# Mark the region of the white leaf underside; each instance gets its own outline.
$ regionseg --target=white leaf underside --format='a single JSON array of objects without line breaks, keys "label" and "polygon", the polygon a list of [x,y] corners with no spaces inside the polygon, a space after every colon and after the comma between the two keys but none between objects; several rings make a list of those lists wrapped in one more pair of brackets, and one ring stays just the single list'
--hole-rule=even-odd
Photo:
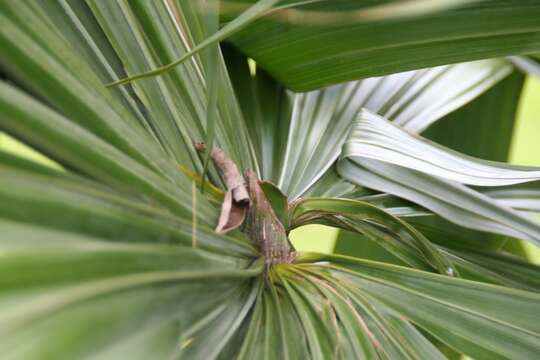
[{"label": "white leaf underside", "polygon": [[399,196],[421,205],[457,224],[470,228],[504,234],[524,239],[538,244],[540,240],[540,224],[489,196],[464,185],[469,184],[480,186],[503,186],[538,180],[540,175],[540,169],[484,161],[460,154],[413,135],[379,116],[364,110],[360,114],[345,146],[338,167],[338,172],[347,179],[360,185]]},{"label": "white leaf underside", "polygon": [[329,169],[338,157],[356,116],[363,107],[384,117],[412,132],[421,132],[438,119],[469,102],[509,74],[513,67],[506,61],[493,59],[438,67],[395,74],[387,76],[362,80],[302,94],[292,94],[294,101],[285,156],[278,185],[293,198],[301,196]]},{"label": "white leaf underside", "polygon": [[443,147],[426,139],[410,134],[406,127],[402,128],[397,126],[381,117],[363,109],[358,115],[348,139],[345,143],[342,152],[342,157],[357,161],[364,159],[371,159],[397,165],[422,172],[448,180],[470,185],[483,186],[502,186],[540,180],[540,168],[509,165],[510,164],[487,161],[461,154],[448,148]]}]

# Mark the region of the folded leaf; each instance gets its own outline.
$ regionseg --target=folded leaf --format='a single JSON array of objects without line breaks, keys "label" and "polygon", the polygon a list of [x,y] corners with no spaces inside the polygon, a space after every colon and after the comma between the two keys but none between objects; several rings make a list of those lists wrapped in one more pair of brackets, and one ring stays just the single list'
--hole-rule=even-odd
[{"label": "folded leaf", "polygon": [[491,186],[520,183],[535,180],[540,174],[537,168],[522,167],[478,160],[438,146],[428,141],[412,135],[381,117],[363,110],[348,141],[344,147],[342,158],[338,165],[338,172],[347,179],[360,185],[407,199],[425,207],[451,221],[466,227],[518,237],[536,243],[540,242],[540,224],[520,214],[511,208],[503,206],[487,196],[466,186],[461,183]]},{"label": "folded leaf", "polygon": [[[381,114],[413,131],[420,131],[448,113],[470,101],[509,74],[512,68],[505,60],[486,60],[427,69],[363,80],[302,94],[287,92],[261,69],[253,76],[249,74],[246,60],[229,48],[229,71],[238,96],[249,99],[243,103],[244,114],[253,137],[265,179],[270,179],[293,200],[302,195],[317,183],[332,167],[349,132],[356,116],[362,107]],[[319,186],[317,196],[327,192]],[[334,185],[328,182],[325,187]]]},{"label": "folded leaf", "polygon": [[540,78],[540,63],[531,58],[524,56],[511,56],[507,58],[516,66],[516,67],[524,72],[529,74]]},{"label": "folded leaf", "polygon": [[[333,223],[345,229],[362,233],[372,240],[377,242],[386,247],[385,242],[389,242],[387,249],[402,260],[411,265],[424,269],[421,262],[426,262],[441,273],[453,276],[457,276],[457,271],[449,260],[442,254],[419,232],[404,221],[389,214],[375,206],[367,203],[353,200],[342,199],[309,198],[297,201],[292,206],[291,210],[292,226],[294,227],[315,222],[320,219],[329,224]],[[377,226],[387,231],[386,236],[384,231],[378,230]]]},{"label": "folded leaf", "polygon": [[467,156],[441,146],[422,138],[412,135],[402,128],[366,110],[362,110],[358,115],[348,139],[344,146],[342,156],[359,163],[364,159],[370,159],[392,164],[464,184],[482,186],[501,186],[533,181],[540,179],[540,168],[519,166],[482,160]]},{"label": "folded leaf", "polygon": [[495,200],[502,205],[526,212],[540,213],[540,189],[537,187],[530,187],[522,186],[520,187],[486,191],[484,193]]}]

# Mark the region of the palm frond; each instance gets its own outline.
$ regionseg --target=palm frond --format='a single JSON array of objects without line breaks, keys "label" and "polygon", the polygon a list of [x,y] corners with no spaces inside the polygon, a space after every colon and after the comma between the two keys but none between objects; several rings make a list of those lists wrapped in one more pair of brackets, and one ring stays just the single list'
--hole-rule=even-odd
[{"label": "palm frond", "polygon": [[[483,162],[421,139],[416,134],[506,79],[514,68],[506,58],[424,68],[445,63],[538,50],[538,4],[523,0],[500,3],[493,0],[474,2],[410,1],[371,6],[350,1],[220,1],[222,28],[218,28],[217,4],[204,1],[57,1],[0,1],[0,129],[56,162],[53,168],[0,150],[0,344],[3,359],[71,359],[75,358],[300,359],[445,359],[438,342],[477,359],[532,358],[540,352],[539,267],[499,251],[500,243],[481,236],[478,229],[539,241],[540,229],[523,211],[538,211],[536,185],[538,170]],[[379,244],[399,258],[398,265],[350,257],[290,251],[287,235],[293,228],[317,222],[355,232],[355,240]],[[221,149],[235,167],[248,173],[250,200],[248,222],[225,235],[214,232],[227,178],[198,153],[193,143],[205,140]],[[290,21],[324,10],[363,17],[354,23],[296,24],[275,22],[284,14],[295,14]],[[281,248],[266,246],[270,238],[288,246]],[[243,51],[218,43],[230,35],[232,44]],[[481,192],[463,184],[492,186]],[[375,78],[359,79],[397,71],[401,73]],[[104,86],[133,80],[121,88]],[[387,35],[399,28],[403,37]],[[353,82],[319,88],[345,80]],[[464,230],[441,217],[469,228]],[[314,90],[298,94],[291,89]],[[486,14],[492,21],[478,22]]]},{"label": "palm frond", "polygon": [[[324,0],[303,2],[293,1],[297,6],[292,9],[284,8],[258,20],[230,38],[233,43],[279,81],[295,91],[307,91],[342,82],[453,63],[510,55],[538,52],[539,46],[537,40],[540,25],[537,20],[540,15],[540,5],[534,0],[516,0],[501,2],[497,0],[488,0],[469,2],[451,1],[451,7],[416,16],[399,16],[399,12],[391,11],[378,18],[355,18],[355,14],[369,9],[374,3],[351,0]],[[437,1],[420,1],[412,0],[404,3],[427,3],[436,5]],[[396,0],[382,4],[398,6],[404,2]],[[226,0],[224,4],[233,4],[238,0]],[[245,0],[241,3],[252,3],[256,0]],[[325,17],[326,12],[335,16]],[[324,22],[317,22],[320,17]]]}]

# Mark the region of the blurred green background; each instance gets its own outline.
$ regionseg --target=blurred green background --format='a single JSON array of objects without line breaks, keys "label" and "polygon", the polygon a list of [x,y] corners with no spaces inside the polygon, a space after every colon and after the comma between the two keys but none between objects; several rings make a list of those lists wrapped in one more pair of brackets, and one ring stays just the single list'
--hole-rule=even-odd
[{"label": "blurred green background", "polygon": [[[510,157],[510,162],[515,164],[540,166],[540,79],[529,76],[525,83],[518,110],[518,115],[511,146]],[[297,249],[302,251],[333,252],[335,242],[340,230],[320,225],[310,225],[294,230],[291,234],[291,239]],[[0,134],[0,149],[19,154],[40,162],[55,166],[56,164],[17,141],[4,134]],[[534,262],[540,264],[540,250],[525,242],[524,247],[528,257]]]}]

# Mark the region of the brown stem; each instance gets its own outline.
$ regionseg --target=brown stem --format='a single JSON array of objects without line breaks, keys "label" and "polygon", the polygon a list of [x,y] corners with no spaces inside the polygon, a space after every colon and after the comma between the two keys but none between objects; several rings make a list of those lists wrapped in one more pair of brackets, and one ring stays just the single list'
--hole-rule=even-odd
[{"label": "brown stem", "polygon": [[289,263],[294,260],[295,254],[287,236],[285,228],[278,219],[260,186],[258,178],[253,171],[247,171],[245,175],[247,182],[251,203],[247,218],[243,230],[260,248],[265,259],[267,265],[282,263]]},{"label": "brown stem", "polygon": [[[285,228],[276,215],[261,186],[256,174],[252,171],[248,170],[243,178],[235,163],[225,155],[224,151],[218,148],[213,148],[210,154],[212,161],[222,175],[228,190],[225,196],[221,213],[216,230],[218,232],[226,232],[234,229],[243,224],[242,231],[255,243],[259,246],[267,266],[274,264],[292,262],[295,256],[293,248],[289,241]],[[207,147],[202,143],[195,143],[196,150],[204,151]]]},{"label": "brown stem", "polygon": [[[224,151],[216,147],[211,150],[210,156],[216,168],[218,168],[222,175],[228,190],[232,190],[232,195],[235,202],[249,202],[249,197],[243,178],[234,161],[227,157]],[[205,151],[206,147],[205,143],[196,143],[195,148],[199,151]]]},{"label": "brown stem", "polygon": [[[227,187],[227,191],[224,198],[218,223],[215,230],[219,233],[225,233],[235,229],[242,225],[246,217],[250,201],[248,192],[243,178],[234,162],[225,155],[224,151],[215,147],[211,151],[210,156],[215,166],[221,173]],[[199,151],[205,151],[206,147],[205,143],[195,143],[195,148]]]}]

